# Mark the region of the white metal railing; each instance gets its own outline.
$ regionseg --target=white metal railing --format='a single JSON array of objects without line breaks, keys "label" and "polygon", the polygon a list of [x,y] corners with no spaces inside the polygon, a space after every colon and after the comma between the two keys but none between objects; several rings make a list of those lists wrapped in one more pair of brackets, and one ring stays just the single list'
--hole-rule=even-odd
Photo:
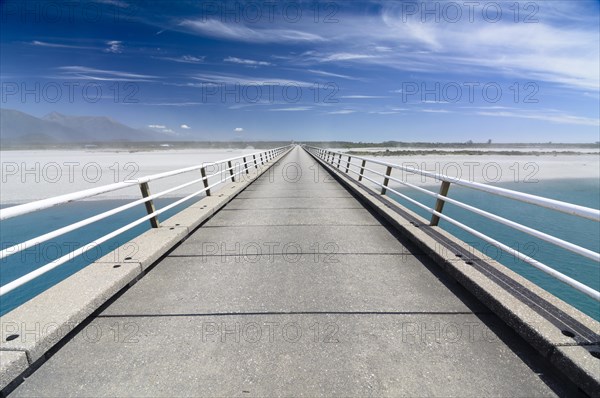
[{"label": "white metal railing", "polygon": [[[290,149],[291,145],[286,146],[227,159],[215,162],[210,162],[210,165],[227,165],[220,173],[228,173],[227,177],[211,184],[208,179],[217,174],[206,175],[206,165],[199,165],[125,181],[36,201],[3,209],[0,209],[0,220],[4,220],[67,203],[88,198],[102,194],[120,190],[136,185],[140,187],[142,198],[96,215],[3,249],[0,253],[0,260],[52,239],[94,223],[139,205],[145,204],[148,215],[138,219],[54,260],[19,278],[0,287],[0,297],[49,271],[144,222],[149,220],[153,228],[159,228],[158,215],[163,213],[202,194],[211,197],[211,189],[229,180],[234,181],[243,173],[248,174],[252,168],[258,169]],[[149,183],[161,179],[199,170],[201,177],[155,194],[150,194]],[[201,182],[204,187],[156,211],[154,204],[155,199]]]},{"label": "white metal railing", "polygon": [[[367,180],[380,187],[382,196],[390,191],[402,198],[431,214],[430,226],[437,226],[440,219],[444,220],[508,253],[600,302],[600,292],[552,268],[547,265],[508,246],[442,213],[444,205],[447,202],[474,213],[592,260],[600,263],[600,254],[585,248],[535,229],[448,197],[448,191],[451,183],[472,189],[557,211],[571,215],[595,221],[600,223],[600,210],[498,187],[466,180],[369,158],[351,155],[312,146],[303,146],[307,151],[317,158],[347,174],[354,173],[357,177],[357,181]],[[392,176],[393,169],[435,179],[440,182],[440,191],[436,193]],[[388,186],[390,180],[437,199],[434,208],[429,207],[418,201]],[[385,173],[367,167],[367,162],[387,167]],[[379,177],[383,177],[382,181],[375,180]],[[369,172],[373,178],[364,173]],[[353,162],[360,161],[360,165]]]}]

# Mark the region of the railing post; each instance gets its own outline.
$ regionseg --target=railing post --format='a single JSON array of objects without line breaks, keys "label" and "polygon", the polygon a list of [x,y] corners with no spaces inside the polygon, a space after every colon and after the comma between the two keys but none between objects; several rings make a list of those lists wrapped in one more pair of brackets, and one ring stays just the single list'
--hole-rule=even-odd
[{"label": "railing post", "polygon": [[247,165],[246,157],[243,157],[243,160],[244,168],[246,172],[246,174],[249,174],[249,169]]},{"label": "railing post", "polygon": [[358,179],[358,181],[361,181],[363,177],[364,169],[366,164],[366,160],[363,159],[361,165],[360,171]]},{"label": "railing post", "polygon": [[348,173],[349,171],[351,159],[351,156],[348,156],[348,160],[346,166],[346,171],[344,172]]},{"label": "railing post", "polygon": [[340,153],[338,158],[337,167],[339,170],[340,166],[340,165],[342,154]]},{"label": "railing post", "polygon": [[206,178],[206,172],[204,167],[203,167],[199,170],[201,171],[201,175],[203,179],[203,183],[206,190],[205,192],[207,196],[211,196],[210,188],[209,190],[208,188],[209,184],[208,183],[208,178]]},{"label": "railing post", "polygon": [[231,162],[232,161],[228,161],[228,166],[230,173],[232,182],[235,182],[235,180],[233,168]]},{"label": "railing post", "polygon": [[387,190],[386,188],[389,182],[389,178],[388,178],[390,175],[392,170],[392,166],[388,166],[386,172],[386,176],[384,179],[383,186],[381,191],[381,195],[385,195],[385,194]]},{"label": "railing post", "polygon": [[258,169],[258,167],[256,157],[257,156],[253,155],[254,164],[256,169]]},{"label": "railing post", "polygon": [[[450,185],[450,181],[442,181],[440,188],[439,195],[446,197],[448,193]],[[438,198],[435,205],[435,212],[442,213],[445,202],[445,200],[441,198]],[[430,226],[437,226],[439,223],[440,217],[434,214],[433,214],[430,222]]]},{"label": "railing post", "polygon": [[[150,194],[149,186],[147,182],[144,182],[140,184],[140,189],[143,197],[146,198],[151,195]],[[148,214],[151,214],[155,212],[155,207],[152,200],[150,200],[145,202],[145,204],[146,210]],[[159,226],[159,222],[158,217],[154,216],[149,220],[152,228],[158,228]]]}]

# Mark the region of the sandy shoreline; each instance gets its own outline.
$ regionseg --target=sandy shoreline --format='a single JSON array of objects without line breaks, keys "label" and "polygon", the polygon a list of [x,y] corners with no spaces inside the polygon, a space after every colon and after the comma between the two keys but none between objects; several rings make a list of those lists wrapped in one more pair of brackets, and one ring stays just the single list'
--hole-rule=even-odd
[{"label": "sandy shoreline", "polygon": [[[23,203],[139,177],[258,152],[254,149],[235,150],[219,149],[191,149],[186,150],[144,151],[130,153],[120,151],[52,150],[0,151],[0,158],[2,165],[2,180],[0,184],[1,204]],[[395,163],[408,167],[415,167],[472,181],[487,183],[518,182],[541,182],[552,179],[594,178],[600,180],[600,155],[580,155],[505,156],[495,155],[428,155],[397,157],[376,157],[377,160]],[[149,185],[153,193],[192,180],[200,175],[187,174],[153,182]],[[137,186],[114,193],[101,195],[95,199],[105,199],[140,198]],[[429,185],[433,181],[408,173],[393,172],[395,176],[412,183]],[[178,192],[177,196],[199,190],[199,185]],[[374,166],[373,169],[384,172],[385,166]],[[311,169],[302,172],[314,174]]]}]

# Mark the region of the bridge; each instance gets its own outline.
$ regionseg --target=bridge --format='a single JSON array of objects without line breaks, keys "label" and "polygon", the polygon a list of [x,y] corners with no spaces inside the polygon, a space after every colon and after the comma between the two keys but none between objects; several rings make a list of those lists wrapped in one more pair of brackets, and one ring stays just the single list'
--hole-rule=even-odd
[{"label": "bridge", "polygon": [[[365,160],[318,148],[291,146],[241,159],[239,172],[228,160],[227,179],[217,191],[203,168],[191,168],[185,172],[201,171],[204,197],[165,221],[159,222],[147,181],[139,181],[148,214],[141,222],[150,222],[153,228],[132,241],[137,250],[133,255],[125,251],[111,253],[1,317],[2,337],[0,355],[3,395],[16,396],[489,396],[600,396],[600,327],[599,323],[436,226],[440,219],[448,219],[443,210],[451,180],[442,180],[430,221],[422,218],[385,195],[395,178],[389,164],[377,179],[377,170]],[[507,191],[489,193],[501,194],[589,218],[597,217],[593,210]],[[3,219],[57,204],[54,200],[4,209]],[[597,299],[597,292],[561,274],[552,276]],[[38,277],[42,272],[2,287],[4,295]],[[550,241],[591,258],[598,256],[549,236]],[[96,193],[89,192],[69,197],[76,200]],[[546,265],[524,257],[541,270]],[[368,180],[379,185],[377,191],[366,184]],[[494,191],[494,187],[472,187]]]}]

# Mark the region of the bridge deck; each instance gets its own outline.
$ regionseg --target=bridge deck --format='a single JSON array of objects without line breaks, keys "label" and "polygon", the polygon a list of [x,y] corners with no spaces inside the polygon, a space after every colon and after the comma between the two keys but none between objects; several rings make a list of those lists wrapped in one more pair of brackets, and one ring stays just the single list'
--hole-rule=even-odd
[{"label": "bridge deck", "polygon": [[12,392],[16,396],[302,396],[401,396],[548,396],[565,394],[534,351],[492,313],[441,271],[425,255],[399,237],[334,180],[298,146],[275,167],[274,172],[264,174],[105,309]]}]

